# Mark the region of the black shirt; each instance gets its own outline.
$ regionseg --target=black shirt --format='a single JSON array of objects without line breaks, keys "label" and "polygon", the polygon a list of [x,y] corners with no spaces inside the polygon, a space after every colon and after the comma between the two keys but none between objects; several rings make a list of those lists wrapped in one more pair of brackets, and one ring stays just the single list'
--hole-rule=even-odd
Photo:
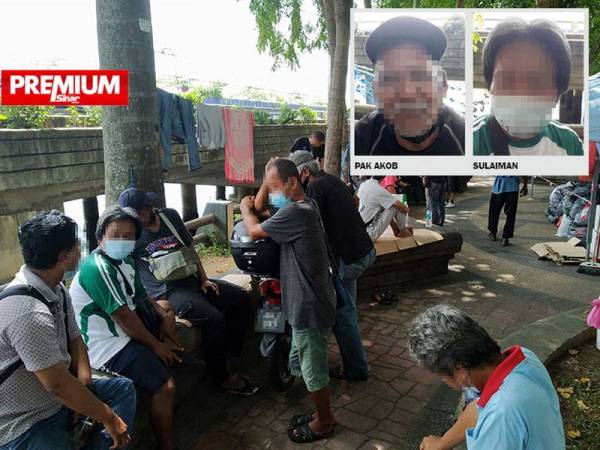
[{"label": "black shirt", "polygon": [[313,159],[324,158],[325,145],[323,144],[317,147],[311,147],[308,137],[299,137],[293,143],[289,150],[290,153],[300,150],[309,151],[313,153]]},{"label": "black shirt", "polygon": [[363,117],[358,121],[355,127],[355,147],[354,154],[363,156],[374,155],[394,156],[399,155],[417,155],[440,156],[464,155],[464,119],[448,106],[443,105],[438,122],[439,135],[432,145],[420,151],[413,151],[403,148],[397,141],[394,130],[392,125],[386,122],[382,113],[374,111]]},{"label": "black shirt", "polygon": [[321,170],[313,181],[309,182],[306,194],[317,202],[329,242],[335,255],[343,260],[345,264],[350,264],[367,255],[374,246],[366,231],[366,226],[361,217],[356,206],[352,195],[342,180]]}]

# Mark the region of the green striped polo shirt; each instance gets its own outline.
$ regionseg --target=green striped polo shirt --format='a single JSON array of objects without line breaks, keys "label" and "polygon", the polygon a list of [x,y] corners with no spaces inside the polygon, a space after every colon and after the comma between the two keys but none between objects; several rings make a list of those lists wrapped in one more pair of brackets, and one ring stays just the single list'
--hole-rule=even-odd
[{"label": "green striped polo shirt", "polygon": [[96,251],[81,261],[78,272],[72,282],[70,289],[70,293],[78,324],[88,349],[91,366],[97,368],[103,365],[121,350],[131,339],[111,317],[121,307],[126,306],[131,310],[135,310],[133,299],[136,295],[147,296],[146,292],[136,271],[133,259],[129,256],[119,263],[119,268],[133,291],[132,295],[128,295],[124,279],[112,260]]},{"label": "green striped polo shirt", "polygon": [[[508,145],[510,156],[579,156],[583,155],[583,150],[582,143],[577,133],[567,126],[555,121],[551,121],[538,136],[528,139],[508,139]],[[473,152],[474,156],[485,156],[494,154],[493,145],[489,128],[489,116],[484,116],[475,120],[473,127]]]}]

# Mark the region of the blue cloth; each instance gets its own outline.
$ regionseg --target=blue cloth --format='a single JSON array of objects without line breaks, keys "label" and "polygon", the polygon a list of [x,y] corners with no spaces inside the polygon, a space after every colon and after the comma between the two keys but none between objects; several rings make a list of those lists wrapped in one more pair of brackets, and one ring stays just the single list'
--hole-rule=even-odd
[{"label": "blue cloth", "polygon": [[178,143],[187,143],[188,163],[189,171],[195,170],[201,167],[199,152],[199,145],[196,138],[196,131],[194,107],[192,102],[188,100],[177,96],[161,89],[157,89],[160,127],[159,135],[162,152],[162,167],[166,170],[172,166],[172,149],[171,147],[173,138]]},{"label": "blue cloth", "polygon": [[600,73],[590,76],[589,83],[589,137],[591,141],[600,142]]},{"label": "blue cloth", "polygon": [[516,176],[497,176],[495,178],[492,193],[497,194],[509,192],[519,192],[520,177]]},{"label": "blue cloth", "polygon": [[[18,438],[4,446],[0,446],[0,450],[72,450],[70,438],[71,412],[66,408],[62,408],[59,412],[35,424],[26,432]],[[132,382],[126,378],[120,378],[94,380],[93,384],[96,390],[96,394],[99,399],[110,406],[114,411],[127,425],[128,433],[132,435],[136,408],[136,393]],[[113,440],[105,433],[101,431],[94,435],[86,448],[92,450],[107,450],[112,446]]]},{"label": "blue cloth", "polygon": [[508,449],[513,450],[565,450],[565,440],[558,397],[549,375],[542,362],[528,349],[522,348],[525,359],[515,366],[506,377],[496,393],[492,395],[483,409],[478,404],[478,418],[475,428],[466,430],[466,441],[468,450]]},{"label": "blue cloth", "polygon": [[366,354],[363,346],[358,323],[358,316],[356,307],[357,287],[357,280],[362,273],[376,260],[376,254],[375,249],[372,249],[366,256],[350,264],[346,264],[340,257],[338,263],[338,273],[344,284],[352,301],[346,303],[340,308],[336,308],[336,322],[334,327],[334,331],[342,359],[344,374],[349,377],[364,377],[368,376],[369,368]]}]

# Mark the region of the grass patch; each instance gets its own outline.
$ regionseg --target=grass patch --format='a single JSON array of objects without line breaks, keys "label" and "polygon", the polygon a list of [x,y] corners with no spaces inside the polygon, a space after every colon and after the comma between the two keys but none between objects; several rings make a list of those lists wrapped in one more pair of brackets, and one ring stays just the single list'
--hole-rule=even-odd
[{"label": "grass patch", "polygon": [[600,449],[600,352],[593,342],[576,349],[570,350],[563,359],[550,367],[551,376],[558,392],[566,438],[567,450],[583,450]]},{"label": "grass patch", "polygon": [[231,250],[229,244],[225,241],[221,239],[214,233],[209,233],[203,240],[195,245],[196,250],[200,257],[231,257]]}]

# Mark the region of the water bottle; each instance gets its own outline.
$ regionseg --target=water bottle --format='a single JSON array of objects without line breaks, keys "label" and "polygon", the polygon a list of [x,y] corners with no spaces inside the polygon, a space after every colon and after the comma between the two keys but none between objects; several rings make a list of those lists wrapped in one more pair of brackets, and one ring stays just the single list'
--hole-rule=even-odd
[{"label": "water bottle", "polygon": [[432,226],[432,213],[430,209],[428,209],[426,213],[426,218],[425,216],[426,222],[426,228],[431,228]]}]

